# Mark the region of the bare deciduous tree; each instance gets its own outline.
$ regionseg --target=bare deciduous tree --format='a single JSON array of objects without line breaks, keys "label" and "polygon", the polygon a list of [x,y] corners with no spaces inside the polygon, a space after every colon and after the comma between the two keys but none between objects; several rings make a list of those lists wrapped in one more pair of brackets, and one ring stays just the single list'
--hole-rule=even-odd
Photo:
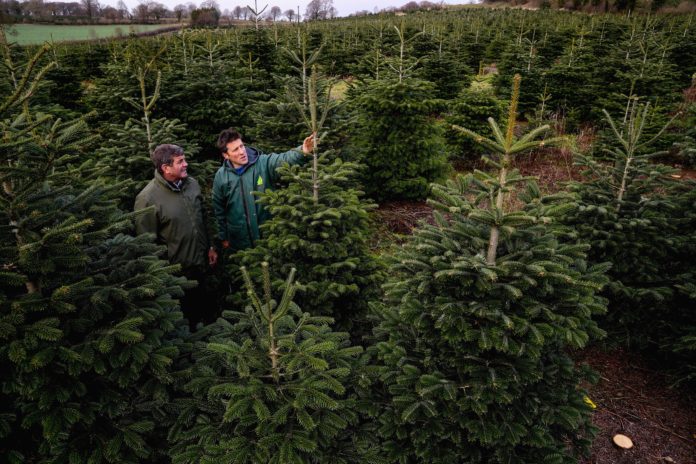
[{"label": "bare deciduous tree", "polygon": [[311,0],[308,4],[306,8],[305,15],[305,20],[312,20],[327,19],[335,17],[337,15],[337,11],[333,6],[333,0]]},{"label": "bare deciduous tree", "polygon": [[188,15],[188,10],[186,6],[182,4],[179,4],[175,6],[173,10],[175,14],[177,21],[178,22],[182,22],[181,21],[183,17]]},{"label": "bare deciduous tree", "polygon": [[100,6],[98,0],[81,0],[81,3],[90,21],[94,18],[98,17],[99,13]]}]

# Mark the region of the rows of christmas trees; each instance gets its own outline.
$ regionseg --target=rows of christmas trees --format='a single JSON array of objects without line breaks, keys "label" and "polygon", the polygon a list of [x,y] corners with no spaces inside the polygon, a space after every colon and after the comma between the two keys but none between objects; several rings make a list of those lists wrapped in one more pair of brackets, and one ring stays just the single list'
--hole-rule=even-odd
[{"label": "rows of christmas trees", "polygon": [[[402,462],[574,462],[587,449],[593,433],[584,388],[593,373],[573,362],[569,352],[609,334],[668,354],[682,382],[693,381],[696,322],[689,310],[694,300],[693,270],[696,188],[650,160],[659,154],[664,118],[630,94],[622,119],[606,114],[599,152],[576,158],[586,176],[565,194],[543,195],[537,184],[514,169],[516,160],[539,147],[571,144],[568,138],[548,136],[548,125],[521,130],[518,107],[526,102],[517,75],[507,104],[502,104],[482,76],[463,83],[457,99],[447,104],[436,98],[447,80],[447,56],[423,38],[440,34],[380,24],[372,30],[404,51],[432,53],[422,64],[406,52],[361,63],[380,73],[349,88],[344,104],[335,97],[326,56],[337,54],[337,45],[316,32],[298,33],[284,68],[260,57],[273,55],[281,40],[266,33],[206,33],[189,42],[134,41],[114,48],[103,78],[83,89],[102,114],[81,116],[80,109],[50,106],[51,79],[64,65],[49,46],[29,54],[4,44],[8,91],[0,106],[3,260],[0,276],[0,398],[0,449],[9,462],[237,462],[241,463]],[[257,121],[250,133],[279,147],[309,130],[323,135],[310,164],[282,170],[284,187],[259,197],[273,214],[257,247],[233,256],[220,276],[231,284],[220,320],[191,334],[176,301],[189,284],[148,236],[132,237],[132,199],[151,173],[147,154],[158,143],[177,141],[192,155],[211,143],[209,129],[244,117]],[[368,245],[375,231],[366,192],[372,200],[425,198],[434,208],[434,223],[419,226],[401,247],[379,254]],[[459,156],[484,153],[488,168],[447,180],[446,143],[459,148]],[[182,95],[201,101],[172,119]],[[211,163],[198,161],[192,168],[199,178],[210,178]],[[273,81],[274,95],[263,105],[254,104]],[[460,108],[441,122],[435,116],[448,108]],[[360,40],[346,34],[345,44]]]}]

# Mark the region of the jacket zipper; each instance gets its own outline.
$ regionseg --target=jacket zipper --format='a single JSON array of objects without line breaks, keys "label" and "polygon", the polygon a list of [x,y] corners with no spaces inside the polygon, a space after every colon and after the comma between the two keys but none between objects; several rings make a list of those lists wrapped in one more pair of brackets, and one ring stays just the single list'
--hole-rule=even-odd
[{"label": "jacket zipper", "polygon": [[246,196],[245,186],[244,185],[242,176],[240,176],[241,190],[246,222],[248,236],[252,247],[254,246],[254,241],[253,236],[251,230],[251,226],[248,207],[247,205]]}]

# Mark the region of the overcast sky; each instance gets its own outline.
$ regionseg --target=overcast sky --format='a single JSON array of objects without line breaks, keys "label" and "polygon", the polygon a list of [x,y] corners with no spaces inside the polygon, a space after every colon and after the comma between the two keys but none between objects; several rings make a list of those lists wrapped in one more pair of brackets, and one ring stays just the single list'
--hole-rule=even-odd
[{"label": "overcast sky", "polygon": [[[347,16],[358,11],[366,10],[373,11],[375,7],[379,10],[389,7],[399,7],[409,2],[409,0],[333,0],[333,5],[337,10],[339,16]],[[268,5],[268,9],[274,6],[280,7],[283,12],[289,9],[297,10],[299,5],[300,13],[304,14],[307,5],[310,0],[257,0],[259,10]],[[232,11],[235,6],[240,6],[244,7],[248,5],[254,8],[254,0],[216,0],[220,6],[221,11],[227,9]],[[155,0],[164,4],[171,9],[178,4],[186,4],[190,1],[198,5],[204,0]],[[474,2],[472,0],[444,0],[444,4],[461,4]],[[141,3],[137,0],[124,0],[130,9]],[[100,4],[108,4],[115,6],[118,0],[101,0]],[[429,0],[436,3],[440,0]],[[419,4],[420,0],[416,0]]]}]

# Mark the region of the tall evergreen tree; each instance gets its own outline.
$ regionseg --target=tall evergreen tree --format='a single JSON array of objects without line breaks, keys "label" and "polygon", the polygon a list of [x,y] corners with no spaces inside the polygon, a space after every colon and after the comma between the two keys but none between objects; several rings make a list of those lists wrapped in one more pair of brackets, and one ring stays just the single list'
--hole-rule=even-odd
[{"label": "tall evergreen tree", "polygon": [[121,234],[130,228],[130,218],[117,208],[116,197],[117,184],[105,184],[102,171],[85,157],[94,139],[83,120],[64,122],[49,115],[35,114],[28,103],[32,90],[47,68],[36,71],[35,65],[47,48],[43,48],[28,65],[13,94],[0,102],[0,130],[4,135],[0,147],[2,157],[0,205],[2,271],[0,278],[0,364],[2,396],[12,410],[3,410],[1,421],[15,421],[0,432],[0,451],[12,462],[114,462],[135,463],[154,458],[161,443],[172,376],[169,368],[178,352],[176,335],[183,322],[175,300],[186,280],[172,276],[175,269],[157,257],[164,251],[151,243],[151,237],[134,238]]},{"label": "tall evergreen tree", "polygon": [[[262,237],[253,248],[240,253],[237,261],[249,267],[255,262],[268,261],[275,269],[273,279],[276,286],[282,284],[283,274],[296,267],[304,276],[301,291],[296,297],[303,309],[314,315],[327,315],[333,317],[341,329],[354,329],[358,335],[360,326],[364,330],[368,302],[377,292],[381,277],[380,266],[368,247],[370,224],[368,212],[374,206],[361,199],[362,193],[356,186],[357,165],[333,157],[332,151],[324,151],[316,138],[312,164],[280,168],[281,179],[288,187],[264,193],[260,200],[273,217],[261,227]],[[316,134],[324,128],[332,100],[330,96],[318,97],[322,89],[330,95],[330,87],[320,86],[317,70],[311,76],[305,126]],[[302,102],[296,101],[298,107],[303,110]]]},{"label": "tall evergreen tree", "polygon": [[[385,287],[386,297],[376,308],[382,320],[377,333],[384,338],[376,347],[383,366],[382,378],[391,400],[381,415],[381,433],[392,459],[402,463],[421,462],[456,463],[462,462],[505,463],[574,462],[579,452],[587,449],[591,433],[590,408],[584,401],[581,381],[588,373],[575,366],[567,351],[603,334],[591,317],[604,311],[605,301],[595,293],[605,280],[602,266],[589,267],[584,259],[587,246],[565,243],[556,221],[570,206],[565,198],[541,197],[537,185],[510,168],[515,156],[552,140],[536,140],[546,127],[536,128],[518,139],[513,136],[519,81],[517,77],[505,134],[491,118],[493,139],[462,129],[497,155],[488,160],[498,171],[494,174],[478,172],[432,188],[436,225],[422,225],[391,261],[394,275]],[[527,185],[515,198],[523,206],[511,210],[509,197],[516,187]]]},{"label": "tall evergreen tree", "polygon": [[564,217],[563,222],[574,228],[577,239],[592,246],[588,258],[592,263],[611,262],[610,281],[604,292],[610,301],[609,310],[604,324],[606,329],[614,335],[613,340],[621,340],[635,346],[645,346],[650,340],[657,321],[667,316],[669,304],[665,305],[673,297],[671,262],[672,257],[676,256],[675,239],[679,234],[674,199],[669,192],[674,192],[675,182],[671,175],[675,171],[667,166],[651,163],[650,159],[658,154],[651,149],[653,140],[645,137],[644,129],[649,112],[649,106],[639,106],[634,103],[626,122],[617,124],[605,110],[605,114],[614,138],[612,145],[605,149],[602,157],[578,154],[575,162],[584,168],[585,182],[572,182],[569,187],[579,195],[579,206]]},{"label": "tall evergreen tree", "polygon": [[696,259],[696,182],[687,180],[677,188],[677,210],[675,215],[679,220],[679,234],[676,238],[676,245],[673,249],[672,266],[676,275],[674,285],[677,291],[674,301],[670,303],[669,317],[662,318],[658,323],[660,330],[659,342],[663,360],[673,377],[675,384],[688,388],[696,386],[696,314],[692,309],[696,304],[696,272],[693,264]]}]

